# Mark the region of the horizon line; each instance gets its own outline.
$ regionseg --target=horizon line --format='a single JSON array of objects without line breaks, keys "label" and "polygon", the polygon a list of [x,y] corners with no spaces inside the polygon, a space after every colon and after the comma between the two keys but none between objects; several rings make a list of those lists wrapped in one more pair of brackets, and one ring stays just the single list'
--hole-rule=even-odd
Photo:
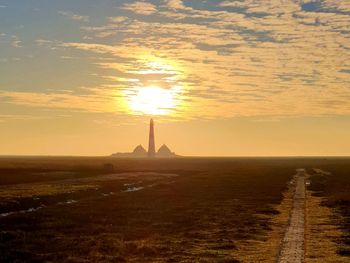
[{"label": "horizon line", "polygon": [[350,155],[221,155],[223,156],[218,155],[214,156],[204,155],[179,155],[176,157],[164,158],[166,157],[160,158],[156,158],[158,157],[152,158],[146,157],[142,158],[124,157],[116,157],[109,155],[43,155],[13,154],[8,155],[4,154],[0,154],[0,158],[15,157],[46,157],[57,158],[68,157],[75,158],[73,157],[98,158],[103,158],[108,157],[116,159],[170,159],[193,158],[350,158]]}]

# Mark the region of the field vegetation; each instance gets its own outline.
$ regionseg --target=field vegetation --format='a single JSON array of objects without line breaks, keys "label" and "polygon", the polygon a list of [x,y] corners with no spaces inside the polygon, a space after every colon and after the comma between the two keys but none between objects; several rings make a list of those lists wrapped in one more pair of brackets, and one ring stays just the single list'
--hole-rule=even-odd
[{"label": "field vegetation", "polygon": [[[0,158],[0,262],[251,262],[252,258],[259,258],[267,262],[275,262],[278,251],[278,246],[290,206],[285,197],[291,195],[287,190],[296,169],[302,167],[320,167],[320,163],[329,162],[321,159],[273,158],[187,158],[152,160],[141,159],[137,160],[105,158],[60,158]],[[251,257],[255,253],[264,253],[259,257]],[[324,190],[324,194],[331,196],[329,190]],[[346,246],[346,235],[342,240]],[[338,206],[341,212],[342,201]]]},{"label": "field vegetation", "polygon": [[328,218],[329,222],[333,225],[334,229],[332,232],[341,231],[341,238],[337,234],[333,239],[333,243],[336,244],[336,252],[346,260],[350,260],[350,161],[340,162],[333,161],[335,162],[322,163],[317,166],[319,168],[314,168],[311,173],[311,184],[309,188],[313,193],[314,196],[322,198],[321,205],[330,209],[332,213]]}]

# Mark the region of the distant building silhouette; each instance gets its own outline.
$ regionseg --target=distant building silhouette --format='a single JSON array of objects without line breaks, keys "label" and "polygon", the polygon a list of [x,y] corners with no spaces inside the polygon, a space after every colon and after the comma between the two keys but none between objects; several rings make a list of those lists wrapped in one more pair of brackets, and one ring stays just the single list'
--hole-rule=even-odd
[{"label": "distant building silhouette", "polygon": [[154,123],[153,119],[150,120],[149,135],[149,140],[148,151],[146,151],[144,147],[142,145],[138,145],[134,150],[133,152],[125,153],[118,153],[112,154],[113,157],[130,158],[170,158],[178,156],[173,152],[164,144],[163,144],[156,153],[155,148],[156,150],[155,143]]},{"label": "distant building silhouette", "polygon": [[148,153],[148,157],[153,158],[154,158],[156,154],[155,150],[155,146],[154,129],[154,122],[152,118],[150,121],[149,139]]},{"label": "distant building silhouette", "polygon": [[158,157],[163,158],[167,158],[176,156],[176,154],[169,149],[164,143],[159,149],[156,155]]},{"label": "distant building silhouette", "polygon": [[147,153],[143,146],[142,145],[138,145],[134,150],[132,154],[133,154],[133,156],[141,157],[145,157],[147,154]]}]

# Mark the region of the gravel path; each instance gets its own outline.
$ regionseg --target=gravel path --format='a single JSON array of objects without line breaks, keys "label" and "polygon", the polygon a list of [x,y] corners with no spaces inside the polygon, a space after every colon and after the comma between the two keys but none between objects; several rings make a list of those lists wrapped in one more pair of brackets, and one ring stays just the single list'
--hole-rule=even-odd
[{"label": "gravel path", "polygon": [[306,173],[304,169],[298,169],[295,178],[295,191],[293,199],[293,207],[290,214],[289,224],[286,230],[281,246],[280,254],[278,260],[279,263],[284,263],[289,262],[298,263],[304,261],[304,238],[305,216],[305,175]]}]

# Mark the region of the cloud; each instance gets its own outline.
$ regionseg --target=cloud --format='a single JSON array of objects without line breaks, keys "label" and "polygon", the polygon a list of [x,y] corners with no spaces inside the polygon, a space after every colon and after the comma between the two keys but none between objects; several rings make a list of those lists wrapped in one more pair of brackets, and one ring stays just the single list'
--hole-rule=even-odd
[{"label": "cloud", "polygon": [[119,96],[117,96],[113,90],[100,88],[85,89],[89,92],[87,94],[81,95],[70,92],[27,92],[5,91],[0,91],[0,99],[5,103],[9,103],[17,105],[21,105],[31,107],[35,107],[51,109],[68,109],[72,111],[104,112],[123,112],[126,110],[125,106],[125,102],[121,100]]},{"label": "cloud", "polygon": [[192,8],[188,7],[185,6],[182,0],[166,0],[166,6],[171,9],[176,10],[192,10]]},{"label": "cloud", "polygon": [[142,15],[150,15],[155,13],[156,12],[157,12],[156,6],[150,3],[138,1],[133,3],[123,5],[122,9],[134,12],[134,13]]},{"label": "cloud", "polygon": [[225,1],[220,3],[219,6],[224,7],[241,7],[243,6],[243,2],[242,4],[243,1],[239,1],[235,0],[237,1]]},{"label": "cloud", "polygon": [[[41,40],[37,43],[43,47],[59,49],[63,52],[85,51],[97,57],[93,63],[99,71],[104,92],[111,88],[122,102],[126,91],[134,90],[149,85],[157,85],[168,89],[176,85],[181,87],[181,96],[182,106],[177,110],[177,114],[189,118],[218,118],[218,117],[275,115],[282,116],[312,116],[328,114],[350,114],[349,96],[350,74],[344,73],[344,69],[350,69],[350,45],[348,39],[348,24],[347,5],[338,1],[321,1],[322,12],[303,8],[303,3],[287,0],[282,5],[280,0],[264,1],[223,1],[204,9],[186,6],[183,1],[172,0],[156,6],[145,1],[124,5],[123,8],[149,17],[140,16],[134,17],[119,16],[107,18],[105,23],[80,28],[91,38],[80,42],[63,42]],[[87,97],[79,98],[84,102],[80,109],[93,109],[97,106],[91,103],[95,98],[108,104],[109,100],[104,95],[92,93]],[[60,102],[53,103],[45,94],[43,105],[61,105],[63,99],[65,107],[76,106],[78,98],[65,94]],[[18,103],[20,93],[11,99]],[[49,98],[62,96],[58,94],[51,94]],[[104,110],[108,110],[102,104],[98,104]],[[21,103],[26,102],[25,98],[21,97]]]},{"label": "cloud", "polygon": [[22,41],[16,36],[14,35],[10,38],[12,38],[11,46],[16,48],[20,48],[22,47],[21,45]]},{"label": "cloud", "polygon": [[88,22],[89,20],[89,16],[85,16],[68,11],[59,11],[58,13],[63,16],[72,20],[82,22]]},{"label": "cloud", "polygon": [[39,116],[30,115],[20,114],[0,114],[0,122],[10,121],[17,120],[23,121],[30,120],[35,120],[42,119],[45,117]]}]

